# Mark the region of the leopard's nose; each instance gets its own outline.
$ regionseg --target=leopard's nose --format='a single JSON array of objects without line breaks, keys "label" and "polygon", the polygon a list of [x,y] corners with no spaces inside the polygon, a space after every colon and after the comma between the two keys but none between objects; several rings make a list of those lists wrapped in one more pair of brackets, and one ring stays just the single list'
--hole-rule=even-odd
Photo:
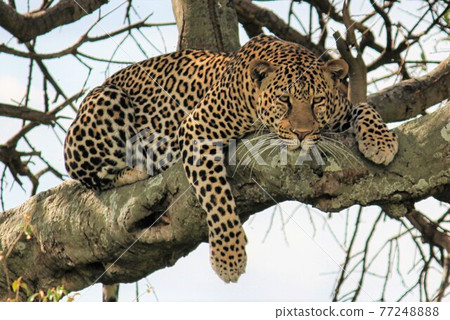
[{"label": "leopard's nose", "polygon": [[308,131],[294,130],[294,133],[298,136],[300,140],[303,140],[306,136],[312,132],[313,131]]}]

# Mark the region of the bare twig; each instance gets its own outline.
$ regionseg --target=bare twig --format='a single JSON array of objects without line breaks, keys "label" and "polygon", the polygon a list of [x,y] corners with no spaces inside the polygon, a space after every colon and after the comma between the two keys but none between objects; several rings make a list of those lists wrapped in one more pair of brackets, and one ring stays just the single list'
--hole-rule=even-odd
[{"label": "bare twig", "polygon": [[23,107],[0,103],[0,116],[10,117],[15,118],[26,120],[30,120],[39,124],[52,124],[56,119],[55,115]]},{"label": "bare twig", "polygon": [[342,264],[340,273],[339,277],[335,286],[334,292],[333,301],[338,301],[339,299],[338,298],[341,286],[343,284],[346,277],[347,267],[351,259],[352,251],[353,246],[355,242],[359,226],[360,226],[360,220],[363,209],[364,208],[360,207],[357,216],[355,224],[355,228],[353,232],[353,234],[348,247],[346,251],[346,256],[343,264]]}]

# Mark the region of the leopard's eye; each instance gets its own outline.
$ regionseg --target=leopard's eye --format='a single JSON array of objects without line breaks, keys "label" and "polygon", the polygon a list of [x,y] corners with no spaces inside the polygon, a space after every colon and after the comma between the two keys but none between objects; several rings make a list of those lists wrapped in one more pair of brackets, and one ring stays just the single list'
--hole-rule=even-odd
[{"label": "leopard's eye", "polygon": [[286,114],[289,114],[291,112],[292,108],[291,100],[289,95],[284,94],[278,97],[279,101],[286,105],[284,107],[283,105],[283,110],[286,106],[287,108],[287,110],[285,110]]},{"label": "leopard's eye", "polygon": [[281,102],[288,103],[290,102],[290,99],[288,95],[282,95],[278,98]]},{"label": "leopard's eye", "polygon": [[313,98],[313,103],[316,104],[322,103],[325,99],[325,97],[323,96],[318,96]]}]

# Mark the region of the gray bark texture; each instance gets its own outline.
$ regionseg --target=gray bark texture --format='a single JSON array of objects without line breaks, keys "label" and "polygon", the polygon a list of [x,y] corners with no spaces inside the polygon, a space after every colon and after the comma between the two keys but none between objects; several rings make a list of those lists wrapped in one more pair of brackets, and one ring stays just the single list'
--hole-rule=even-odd
[{"label": "gray bark texture", "polygon": [[178,50],[188,49],[202,49],[223,52],[228,52],[237,50],[240,46],[238,32],[238,21],[234,5],[233,0],[172,0],[173,9],[177,24],[179,33]]},{"label": "gray bark texture", "polygon": [[430,72],[418,78],[406,80],[368,96],[367,102],[376,108],[382,117],[384,121],[389,122],[399,121],[408,119],[424,113],[427,107],[432,106],[450,97],[450,57],[443,61],[435,68]]},{"label": "gray bark texture", "polygon": [[21,42],[27,42],[60,26],[74,22],[82,17],[91,13],[109,1],[107,0],[79,0],[75,1],[69,0],[62,0],[53,6],[46,9],[24,14],[20,14],[12,7],[3,1],[0,1],[0,26],[7,30]]},{"label": "gray bark texture", "polygon": [[[131,185],[99,193],[84,188],[77,182],[71,180],[33,197],[20,206],[2,213],[0,217],[0,249],[7,258],[3,260],[0,269],[0,300],[6,299],[8,291],[7,279],[15,279],[22,276],[32,292],[63,284],[68,291],[79,290],[99,281],[106,283],[130,282],[138,280],[156,270],[172,265],[181,257],[186,255],[208,238],[205,217],[185,176],[180,162],[160,175]],[[241,218],[245,221],[249,216],[284,200],[295,200],[312,205],[324,211],[339,211],[355,204],[382,206],[392,218],[401,219],[408,211],[415,201],[431,196],[448,201],[450,186],[450,102],[432,114],[410,121],[395,129],[399,137],[400,148],[396,159],[388,167],[373,165],[359,154],[352,138],[348,137],[342,141],[348,145],[349,157],[340,161],[332,160],[325,166],[318,165],[313,161],[295,166],[299,153],[288,153],[288,165],[280,165],[274,156],[262,156],[269,165],[254,166],[251,174],[246,167],[230,167],[230,180]],[[24,224],[28,217],[34,230],[29,240],[24,233]],[[237,162],[244,156],[238,153]]]}]

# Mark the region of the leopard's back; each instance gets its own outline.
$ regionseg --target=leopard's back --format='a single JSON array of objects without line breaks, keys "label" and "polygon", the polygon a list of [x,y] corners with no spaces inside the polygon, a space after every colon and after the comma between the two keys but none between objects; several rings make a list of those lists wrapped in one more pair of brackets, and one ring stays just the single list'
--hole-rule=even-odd
[{"label": "leopard's back", "polygon": [[87,187],[102,190],[134,182],[156,174],[168,168],[179,156],[179,148],[177,140],[177,132],[180,124],[194,109],[204,96],[206,91],[222,76],[229,58],[224,54],[195,50],[185,50],[152,58],[127,67],[119,71],[106,80],[102,85],[93,89],[82,102],[78,114],[68,131],[65,143],[65,163],[67,171],[71,177],[80,181]]}]

